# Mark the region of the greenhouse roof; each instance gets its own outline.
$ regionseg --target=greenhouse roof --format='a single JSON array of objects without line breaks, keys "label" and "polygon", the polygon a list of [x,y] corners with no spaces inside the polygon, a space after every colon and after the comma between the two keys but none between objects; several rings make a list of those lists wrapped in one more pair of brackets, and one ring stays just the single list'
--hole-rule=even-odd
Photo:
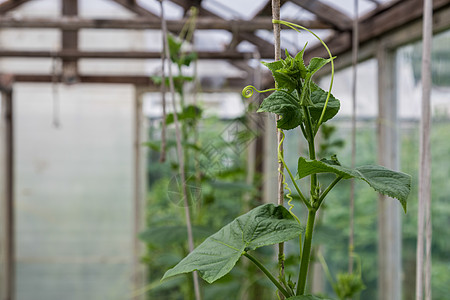
[{"label": "greenhouse roof", "polygon": [[[152,70],[159,62],[162,44],[159,33],[161,26],[159,1],[155,0],[14,0],[2,0],[0,4],[0,26],[3,31],[10,29],[52,29],[62,33],[62,39],[55,45],[42,49],[35,47],[9,47],[9,41],[3,43],[4,47],[0,51],[0,57],[19,58],[61,59],[66,66],[68,61],[76,65],[79,61],[98,60],[134,60],[149,65],[148,70]],[[267,0],[238,1],[200,0],[167,0],[163,2],[168,29],[175,34],[179,34],[188,19],[191,6],[197,7],[196,31],[193,45],[200,60],[213,61],[222,60],[237,71],[222,80],[222,86],[232,87],[236,83],[242,86],[242,81],[255,67],[254,59],[259,58],[269,60],[274,58],[274,52],[271,13],[271,1]],[[359,0],[358,5],[358,15],[354,16],[354,0],[333,1],[329,0],[314,1],[310,0],[281,0],[281,19],[292,21],[309,28],[326,41],[334,55],[338,55],[342,66],[349,65],[349,60],[341,55],[351,52],[351,37],[354,24],[353,18],[358,17],[359,35],[360,46],[366,44],[411,22],[420,21],[422,14],[422,0]],[[79,36],[73,33],[98,29],[121,31],[129,30],[151,32],[146,45],[140,48],[126,48],[119,51],[112,48],[98,50],[83,46]],[[291,30],[284,30],[281,37],[283,46],[293,54],[308,43],[307,60],[313,56],[328,56],[325,51],[311,34],[298,34]],[[113,75],[81,73],[78,69],[76,73],[78,82],[127,83],[151,86],[150,74],[117,74]],[[39,82],[53,82],[55,78],[50,74],[23,72],[14,72],[16,81]],[[434,1],[435,11],[449,6],[450,0]],[[374,56],[373,51],[362,51],[361,60]],[[57,81],[65,81],[64,76],[58,76]],[[445,28],[449,25],[441,19]]]}]

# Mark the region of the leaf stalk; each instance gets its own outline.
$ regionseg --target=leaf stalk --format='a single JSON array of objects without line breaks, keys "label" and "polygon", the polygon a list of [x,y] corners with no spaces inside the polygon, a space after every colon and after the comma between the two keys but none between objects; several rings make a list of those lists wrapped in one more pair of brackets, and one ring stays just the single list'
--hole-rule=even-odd
[{"label": "leaf stalk", "polygon": [[246,252],[243,255],[245,256],[253,262],[269,279],[280,291],[285,297],[289,297],[292,296],[277,280],[263,264],[253,256],[250,254]]}]

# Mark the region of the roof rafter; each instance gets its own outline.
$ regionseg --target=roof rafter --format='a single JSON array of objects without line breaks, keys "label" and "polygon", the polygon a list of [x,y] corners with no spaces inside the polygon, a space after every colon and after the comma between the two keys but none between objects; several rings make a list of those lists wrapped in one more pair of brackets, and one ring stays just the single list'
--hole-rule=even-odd
[{"label": "roof rafter", "polygon": [[[93,83],[116,84],[131,84],[144,86],[151,91],[160,92],[160,87],[155,85],[151,78],[148,76],[113,75],[98,75],[82,74],[77,78],[79,83]],[[214,92],[221,91],[228,89],[239,91],[242,89],[243,83],[247,82],[248,78],[234,77],[227,77],[218,87],[217,83],[210,80],[204,80],[200,79],[202,83],[202,92]],[[55,82],[55,76],[39,74],[7,74],[14,79],[14,82],[26,82],[47,83],[51,83]],[[61,76],[56,76],[56,82],[63,82]]]},{"label": "roof rafter", "polygon": [[[422,0],[406,0],[393,2],[374,14],[369,14],[360,18],[359,23],[359,41],[362,47],[366,43],[370,42],[403,26],[421,19],[423,11]],[[351,51],[352,46],[349,32],[341,32],[325,40],[333,55],[338,55]],[[327,57],[328,55],[322,45],[317,45],[309,49],[305,54],[305,59],[309,59],[314,56]],[[450,0],[433,0],[433,10],[439,10],[450,6]],[[408,13],[404,14],[406,10]]]},{"label": "roof rafter", "polygon": [[298,6],[299,6],[312,13],[321,20],[334,26],[341,31],[345,31],[351,29],[352,23],[352,19],[345,14],[339,10],[332,7],[317,0],[288,0],[291,2]]},{"label": "roof rafter", "polygon": [[0,14],[4,14],[16,8],[25,3],[31,1],[29,0],[9,0],[0,4]]},{"label": "roof rafter", "polygon": [[[7,50],[0,50],[0,57],[17,57],[40,58],[48,58],[77,59],[160,59],[161,55],[161,51],[89,51],[67,50],[57,51],[59,52],[51,51]],[[227,51],[200,51],[196,52],[199,59],[222,60],[228,59],[235,60],[247,60],[253,58],[253,52],[241,52],[233,50],[229,50]],[[270,51],[264,51],[260,52],[261,58],[273,58],[273,53]]]},{"label": "roof rafter", "polygon": [[[131,19],[87,19],[83,18],[63,16],[57,19],[43,18],[28,18],[0,17],[0,28],[55,28],[67,30],[71,30],[84,28],[107,29],[161,29],[161,24],[160,20],[156,20],[145,17],[139,17]],[[272,27],[272,21],[271,17],[260,17],[249,20],[234,20],[232,23],[226,20],[220,20],[210,17],[201,17],[196,20],[196,29],[215,29],[232,30],[236,28],[240,31],[254,31],[260,29],[265,29],[270,30]],[[167,26],[170,32],[179,32],[189,19],[182,19],[180,20],[167,20]],[[330,27],[326,24],[319,21],[307,21],[307,28],[325,29]]]},{"label": "roof rafter", "polygon": [[[254,17],[259,16],[272,16],[272,1],[270,0],[268,0],[265,4],[254,16]],[[285,3],[288,1],[286,0],[280,0],[280,7]]]},{"label": "roof rafter", "polygon": [[[237,31],[236,34],[243,39],[248,41],[256,46],[261,50],[259,51],[269,51],[266,49],[270,48],[273,52],[273,44],[257,36],[253,33],[245,32],[241,32]],[[201,6],[199,8],[199,15],[207,17],[212,17],[216,18],[220,20],[226,20]],[[183,0],[169,0],[172,2],[184,8],[187,6],[190,6],[191,1]]]},{"label": "roof rafter", "polygon": [[147,9],[141,6],[134,1],[130,0],[110,0],[112,1],[135,13],[140,16],[144,16],[149,18],[158,20],[160,18],[159,17]]}]

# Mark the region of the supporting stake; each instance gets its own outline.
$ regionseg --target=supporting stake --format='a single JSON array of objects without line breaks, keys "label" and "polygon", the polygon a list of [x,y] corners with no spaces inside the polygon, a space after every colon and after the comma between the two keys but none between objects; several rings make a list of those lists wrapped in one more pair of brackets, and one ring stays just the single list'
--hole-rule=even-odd
[{"label": "supporting stake", "polygon": [[[278,160],[278,182],[277,205],[284,205],[284,195],[283,176],[284,168],[281,160]],[[281,59],[280,33],[281,29],[281,24],[273,24],[274,39],[274,43],[275,55],[274,60],[277,61]],[[284,243],[280,243],[278,249],[279,247],[278,259],[280,278],[284,278]],[[280,0],[272,0],[272,18],[275,20],[280,20]],[[277,142],[278,148],[280,153],[277,155],[283,156],[283,152],[282,135],[281,129],[276,129],[277,137]],[[276,120],[280,120],[280,116],[276,116]],[[284,299],[283,295],[279,295],[281,299]]]},{"label": "supporting stake", "polygon": [[[423,39],[422,62],[422,112],[420,126],[420,140],[419,177],[419,195],[418,218],[417,255],[416,264],[417,262],[416,273],[416,300],[422,300],[425,288],[425,300],[431,300],[431,241],[432,237],[431,218],[431,149],[430,142],[431,120],[430,104],[431,92],[431,59],[432,37],[432,0],[424,0],[423,17]],[[426,235],[426,252],[425,263],[424,261],[424,230]],[[423,278],[425,276],[425,283]]]},{"label": "supporting stake", "polygon": [[[357,83],[357,69],[359,44],[358,37],[359,32],[358,23],[358,0],[354,0],[354,17],[353,21],[352,44],[352,117],[351,121],[352,125],[351,136],[351,165],[352,169],[355,168],[356,162],[356,105]],[[353,268],[353,262],[354,240],[354,213],[355,187],[355,183],[352,177],[350,184],[350,200],[349,225],[350,229],[349,236],[349,251],[348,272],[352,274]]]}]

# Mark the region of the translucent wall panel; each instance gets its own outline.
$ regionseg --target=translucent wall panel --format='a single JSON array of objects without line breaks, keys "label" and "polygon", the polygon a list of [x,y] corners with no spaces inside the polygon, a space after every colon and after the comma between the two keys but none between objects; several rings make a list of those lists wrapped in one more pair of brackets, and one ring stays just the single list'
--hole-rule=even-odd
[{"label": "translucent wall panel", "polygon": [[135,93],[131,86],[106,86],[92,85],[62,86],[58,88],[60,128],[52,126],[54,110],[51,85],[17,84],[14,91],[16,137],[16,184],[17,300],[98,299],[127,299],[130,291],[133,236],[132,223],[132,175],[133,165],[132,142],[132,105]]}]

